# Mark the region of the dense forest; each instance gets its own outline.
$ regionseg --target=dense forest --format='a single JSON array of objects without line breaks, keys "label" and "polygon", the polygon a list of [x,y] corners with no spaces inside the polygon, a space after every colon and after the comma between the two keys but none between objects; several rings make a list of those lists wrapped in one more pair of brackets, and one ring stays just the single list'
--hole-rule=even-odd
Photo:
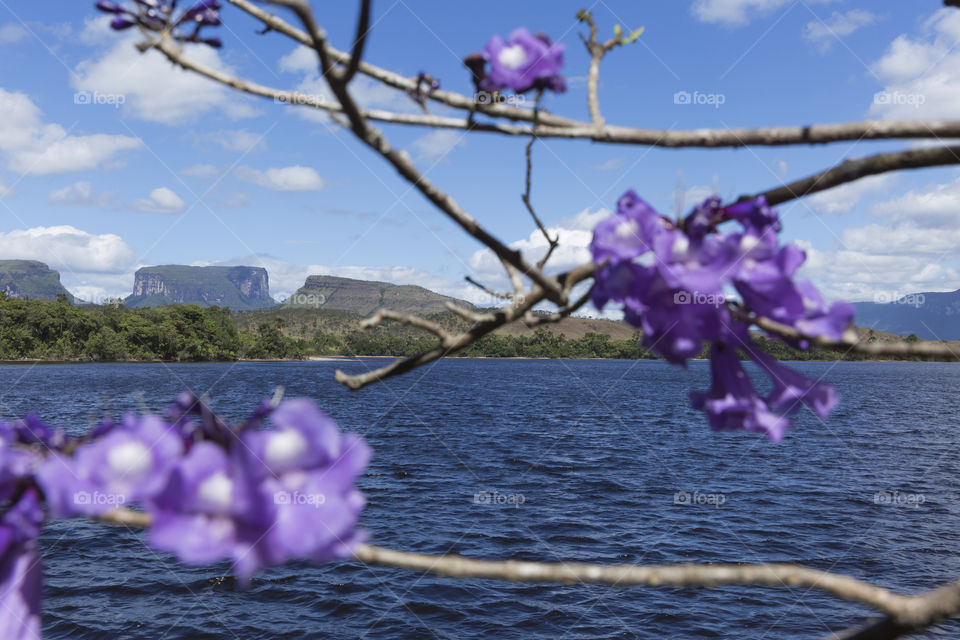
[{"label": "dense forest", "polygon": [[[283,315],[261,314],[254,326],[244,314],[234,314],[227,308],[175,305],[153,308],[125,308],[121,303],[99,306],[73,306],[64,295],[56,301],[13,299],[0,292],[0,360],[127,361],[159,360],[170,361],[209,361],[247,359],[300,359],[312,356],[405,356],[427,350],[435,344],[434,338],[406,327],[380,327],[363,332],[342,313],[333,322],[319,322],[314,332],[304,335],[302,323],[294,336],[289,335]],[[641,346],[641,335],[638,331],[629,339],[615,339],[595,332],[571,339],[540,327],[529,335],[490,334],[456,355],[467,357],[517,357],[651,359],[655,357]],[[780,359],[824,360],[865,359],[862,355],[820,350],[798,351],[780,342],[756,336],[760,346]]]}]

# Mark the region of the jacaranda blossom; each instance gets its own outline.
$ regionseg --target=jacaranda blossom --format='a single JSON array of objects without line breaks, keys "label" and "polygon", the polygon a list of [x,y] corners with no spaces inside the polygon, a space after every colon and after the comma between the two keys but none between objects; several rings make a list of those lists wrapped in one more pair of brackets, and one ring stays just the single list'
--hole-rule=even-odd
[{"label": "jacaranda blossom", "polygon": [[[827,306],[811,282],[794,278],[806,254],[795,245],[779,245],[780,218],[762,197],[723,207],[718,197],[709,198],[676,223],[661,215],[631,190],[619,199],[616,213],[596,225],[590,249],[596,266],[593,300],[598,309],[613,301],[621,305],[627,322],[642,329],[644,345],[674,364],[684,364],[711,343],[711,369],[714,384],[708,392],[693,394],[694,406],[705,411],[714,430],[743,429],[763,433],[778,441],[789,424],[788,417],[805,404],[824,419],[838,400],[831,386],[810,381],[787,369],[752,345],[744,314],[760,315],[797,329],[803,336],[839,339],[852,323],[853,306],[842,302]],[[764,399],[755,392],[736,354],[741,349],[773,380],[774,392]],[[717,226],[732,220],[741,225],[741,230],[721,236]],[[799,340],[794,346],[807,348],[806,340]],[[735,301],[737,314],[730,311]]]},{"label": "jacaranda blossom", "polygon": [[489,71],[468,63],[475,76],[483,76],[478,79],[480,90],[491,92],[511,89],[520,94],[534,89],[564,92],[566,88],[565,78],[559,74],[564,62],[564,44],[553,43],[545,34],[532,35],[526,28],[521,27],[513,31],[505,42],[499,35],[493,36],[483,49],[482,59],[489,64]]},{"label": "jacaranda blossom", "polygon": [[341,434],[337,425],[310,400],[292,400],[281,403],[270,415],[271,429],[243,429],[227,450],[210,442],[198,442],[175,468],[166,489],[146,503],[153,520],[149,540],[154,547],[174,554],[187,564],[205,564],[222,559],[230,559],[238,576],[245,580],[258,569],[297,559],[320,561],[349,557],[360,536],[354,529],[365,501],[355,486],[355,480],[365,470],[371,451],[363,439],[353,434]]},{"label": "jacaranda blossom", "polygon": [[177,2],[168,0],[135,0],[133,7],[129,8],[109,0],[100,0],[94,4],[98,10],[115,15],[109,24],[113,30],[124,30],[137,25],[145,30],[168,33],[177,41],[201,43],[217,48],[223,45],[219,38],[201,38],[201,28],[209,26],[219,26],[221,22],[219,12],[221,5],[220,0],[202,0],[179,14],[175,13]]},{"label": "jacaranda blossom", "polygon": [[125,506],[156,494],[166,485],[170,472],[183,455],[184,443],[175,427],[155,415],[136,416],[128,413],[121,424],[109,430],[106,434],[90,443],[79,446],[72,457],[56,454],[50,455],[38,472],[38,481],[43,489],[52,514],[56,517],[101,514],[112,509]]},{"label": "jacaranda blossom", "polygon": [[16,502],[8,508],[0,520],[0,637],[13,640],[38,640],[41,636],[41,610],[42,568],[36,542],[44,516],[36,488],[31,487],[26,489]]}]

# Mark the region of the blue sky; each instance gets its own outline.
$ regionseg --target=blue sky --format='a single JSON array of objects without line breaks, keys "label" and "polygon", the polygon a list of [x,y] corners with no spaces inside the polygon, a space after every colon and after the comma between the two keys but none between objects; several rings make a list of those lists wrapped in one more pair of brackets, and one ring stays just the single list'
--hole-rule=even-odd
[{"label": "blue sky", "polygon": [[[465,298],[472,290],[462,279],[468,274],[500,288],[504,281],[491,257],[403,182],[385,162],[317,112],[242,95],[171,67],[157,52],[136,53],[137,34],[111,32],[91,2],[0,3],[0,258],[37,258],[60,270],[64,284],[79,296],[94,300],[130,293],[136,268],[160,263],[266,265],[274,295],[289,295],[313,272],[418,284]],[[473,92],[461,58],[482,48],[491,35],[524,26],[565,43],[569,91],[544,102],[551,112],[587,120],[585,79],[588,59],[574,15],[579,8],[591,8],[604,35],[616,25],[647,28],[638,43],[612,52],[602,64],[600,100],[608,124],[667,129],[747,127],[881,119],[955,118],[960,97],[960,10],[942,8],[939,1],[898,2],[754,0],[688,0],[672,2],[487,2],[480,4],[406,0],[377,0],[366,60],[410,77],[427,70],[452,91]],[[786,237],[808,250],[806,272],[833,299],[873,300],[910,292],[960,289],[960,231],[954,222],[960,202],[960,170],[936,169],[869,179],[782,207]],[[547,140],[536,145],[533,201],[546,224],[561,231],[564,244],[554,260],[557,269],[584,261],[591,226],[631,187],[666,213],[674,210],[680,191],[686,207],[715,190],[726,199],[765,190],[858,156],[910,147],[906,141],[839,143],[830,146],[725,150],[672,150]],[[389,140],[407,149],[423,170],[493,232],[534,256],[543,247],[520,200],[525,140],[386,125]],[[258,24],[233,6],[224,8],[221,51],[190,45],[189,57],[270,86],[316,94],[321,86],[310,54],[278,34],[257,35]],[[335,46],[348,49],[353,31],[354,3],[313,3]],[[408,98],[362,77],[352,87],[364,105],[406,111],[416,109]],[[707,97],[716,104],[675,104],[679,91]]]}]

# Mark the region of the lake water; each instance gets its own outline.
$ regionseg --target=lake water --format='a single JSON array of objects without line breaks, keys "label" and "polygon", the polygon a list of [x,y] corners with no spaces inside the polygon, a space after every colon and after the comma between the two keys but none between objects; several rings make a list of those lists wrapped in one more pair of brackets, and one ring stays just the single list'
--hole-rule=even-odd
[{"label": "lake water", "polygon": [[[960,577],[960,456],[959,365],[943,363],[797,363],[797,370],[837,385],[842,402],[825,425],[806,411],[780,445],[749,434],[713,434],[687,401],[688,391],[708,387],[708,364],[696,361],[687,371],[658,361],[447,360],[379,386],[352,393],[332,381],[338,365],[354,372],[374,367],[374,362],[190,364],[14,365],[0,367],[2,415],[17,416],[32,411],[79,434],[102,412],[144,408],[160,411],[184,386],[212,396],[214,408],[234,420],[247,414],[259,397],[284,384],[287,396],[312,396],[346,429],[362,433],[374,447],[374,460],[360,484],[370,503],[360,520],[376,544],[425,553],[452,552],[489,559],[569,560],[608,563],[793,562],[850,574],[901,592],[918,592]],[[709,590],[565,585],[531,585],[438,578],[428,574],[348,563],[319,567],[297,564],[261,573],[245,591],[229,579],[227,565],[189,569],[143,545],[141,533],[77,520],[47,525],[42,539],[46,573],[44,623],[46,638],[564,638],[813,638],[857,622],[873,612],[806,589],[727,587]],[[957,637],[960,624],[950,623],[921,637]],[[875,493],[888,491],[891,504],[876,504]],[[476,504],[479,492],[505,497]],[[675,504],[677,492],[688,492],[691,504]]]}]

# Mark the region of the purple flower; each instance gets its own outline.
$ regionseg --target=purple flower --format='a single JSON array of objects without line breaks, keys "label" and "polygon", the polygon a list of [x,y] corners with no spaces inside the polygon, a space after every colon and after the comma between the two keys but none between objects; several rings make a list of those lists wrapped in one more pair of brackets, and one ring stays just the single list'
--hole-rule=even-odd
[{"label": "purple flower", "polygon": [[40,617],[42,582],[42,569],[36,541],[44,517],[36,488],[28,488],[14,505],[8,509],[0,521],[0,637],[20,640],[41,639],[41,621]]},{"label": "purple flower", "polygon": [[130,27],[134,26],[134,22],[127,18],[119,15],[115,16],[110,23],[110,27],[115,30],[124,30]]},{"label": "purple flower", "polygon": [[72,458],[56,454],[50,456],[38,471],[37,478],[47,499],[52,514],[57,517],[69,517],[75,515],[95,515],[153,496],[165,486],[170,472],[183,453],[184,445],[177,429],[156,416],[150,415],[138,417],[128,413],[121,425],[113,428],[104,436],[90,443],[78,447]]},{"label": "purple flower", "polygon": [[755,391],[746,372],[742,366],[734,348],[728,344],[720,343],[713,346],[711,352],[711,363],[712,385],[708,392],[691,392],[691,401],[694,408],[705,410],[711,429],[715,431],[741,429],[766,435],[774,442],[781,440],[789,424],[788,419],[773,412],[767,404]]},{"label": "purple flower", "polygon": [[564,62],[563,53],[565,48],[563,44],[553,44],[547,36],[540,34],[534,36],[526,29],[521,27],[513,31],[506,42],[496,34],[485,46],[483,52],[483,58],[490,63],[490,71],[480,80],[480,89],[487,91],[497,91],[508,89],[521,93],[534,89],[547,89],[560,93],[566,90],[565,80],[559,74]]},{"label": "purple flower", "polygon": [[766,400],[769,406],[775,411],[788,415],[795,413],[805,404],[821,419],[826,419],[838,400],[836,392],[832,385],[813,381],[784,366],[771,356],[761,351],[753,343],[747,343],[744,348],[748,355],[769,377],[775,386]]},{"label": "purple flower", "polygon": [[154,518],[150,541],[156,548],[174,553],[187,564],[205,564],[223,558],[230,558],[238,575],[245,581],[258,569],[296,559],[320,561],[349,556],[360,536],[354,529],[365,500],[353,484],[369,462],[370,448],[358,435],[341,434],[337,425],[310,400],[301,399],[282,402],[271,414],[272,430],[243,430],[227,452],[210,442],[197,443],[172,473],[168,487],[147,504]]}]

